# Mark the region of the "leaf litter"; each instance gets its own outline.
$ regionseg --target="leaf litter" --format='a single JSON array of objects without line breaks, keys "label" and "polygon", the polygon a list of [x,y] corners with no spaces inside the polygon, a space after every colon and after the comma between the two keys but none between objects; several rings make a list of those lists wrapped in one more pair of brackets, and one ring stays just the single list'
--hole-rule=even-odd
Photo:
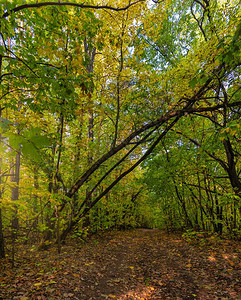
[{"label": "leaf litter", "polygon": [[70,240],[62,247],[62,251],[59,255],[54,247],[46,251],[37,251],[20,245],[18,250],[15,269],[11,269],[11,261],[7,258],[0,261],[0,299],[7,300],[13,299],[24,300],[35,299],[39,300],[70,299],[96,300],[107,299],[200,299],[206,300],[211,299],[241,299],[241,246],[239,242],[210,238],[201,243],[191,243],[184,240],[181,234],[168,234],[159,230],[136,229],[125,231],[113,231],[94,235],[85,243],[75,240]]}]

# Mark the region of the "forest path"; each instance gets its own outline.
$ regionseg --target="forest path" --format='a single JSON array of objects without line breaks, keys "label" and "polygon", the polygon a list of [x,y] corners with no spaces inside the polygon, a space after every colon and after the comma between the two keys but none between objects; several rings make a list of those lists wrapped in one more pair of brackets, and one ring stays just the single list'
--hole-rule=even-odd
[{"label": "forest path", "polygon": [[7,261],[0,261],[0,299],[17,299],[23,300],[34,299],[38,300],[67,299],[99,300],[104,299],[206,299],[241,299],[241,247],[240,243],[226,240],[222,241],[216,238],[206,239],[200,236],[191,243],[187,243],[180,234],[168,234],[158,230],[138,229],[127,231],[115,231],[93,236],[87,243],[69,244],[63,246],[61,254],[57,254],[56,249],[51,249],[47,251],[38,251],[31,248],[29,252],[24,248],[19,248],[17,264],[15,270],[10,270]]}]

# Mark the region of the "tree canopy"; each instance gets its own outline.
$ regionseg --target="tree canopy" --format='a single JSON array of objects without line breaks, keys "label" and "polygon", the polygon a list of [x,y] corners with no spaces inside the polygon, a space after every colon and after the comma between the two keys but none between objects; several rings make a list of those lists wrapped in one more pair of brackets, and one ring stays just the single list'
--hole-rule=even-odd
[{"label": "tree canopy", "polygon": [[4,235],[10,232],[13,240],[20,236],[27,240],[33,235],[46,244],[53,240],[65,239],[70,232],[81,235],[101,229],[144,226],[178,229],[212,230],[220,233],[239,234],[241,205],[240,124],[240,68],[241,26],[239,0],[212,0],[114,1],[60,2],[12,0],[0,2],[0,78],[1,82],[0,125],[0,232],[1,256],[4,256]]}]

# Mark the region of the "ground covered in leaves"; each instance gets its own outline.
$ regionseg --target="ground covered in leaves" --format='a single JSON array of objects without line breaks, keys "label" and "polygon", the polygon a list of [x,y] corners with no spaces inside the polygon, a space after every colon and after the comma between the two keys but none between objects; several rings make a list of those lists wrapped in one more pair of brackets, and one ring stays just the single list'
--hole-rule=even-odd
[{"label": "ground covered in leaves", "polygon": [[78,299],[171,299],[241,299],[241,246],[239,242],[218,239],[217,237],[187,236],[188,241],[178,234],[168,234],[158,230],[137,229],[129,231],[116,231],[93,236],[86,243],[74,241],[70,241],[63,247],[60,255],[54,247],[46,251],[40,251],[34,248],[19,247],[15,268],[12,270],[10,260],[6,259],[0,261],[0,299],[17,299],[24,300],[33,299],[40,300],[63,299],[67,300]]}]

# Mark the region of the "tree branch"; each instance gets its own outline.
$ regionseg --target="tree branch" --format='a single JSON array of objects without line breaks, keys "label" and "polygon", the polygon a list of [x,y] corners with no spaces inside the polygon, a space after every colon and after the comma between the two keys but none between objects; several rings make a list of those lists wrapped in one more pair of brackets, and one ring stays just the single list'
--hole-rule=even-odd
[{"label": "tree branch", "polygon": [[[87,198],[90,197],[97,188],[105,178],[125,160],[138,146],[144,142],[146,142],[148,138],[155,130],[155,128],[154,128],[147,134],[138,142],[115,164],[105,173],[95,185],[92,189],[88,194],[86,198],[82,203],[79,209],[78,210],[79,213],[87,201]],[[77,214],[78,216],[78,213]]]},{"label": "tree branch", "polygon": [[1,19],[5,18],[14,13],[24,10],[24,9],[37,8],[49,6],[69,6],[76,7],[84,9],[89,9],[87,8],[94,9],[104,9],[111,10],[119,12],[120,11],[124,11],[128,9],[132,6],[136,4],[141,2],[145,2],[147,0],[138,0],[132,3],[131,3],[124,7],[120,8],[110,6],[106,5],[94,5],[86,4],[82,3],[82,4],[71,2],[60,2],[48,1],[46,2],[26,4],[18,6],[6,12],[2,15]]},{"label": "tree branch", "polygon": [[89,206],[85,207],[85,208],[80,215],[80,208],[78,211],[75,216],[75,219],[71,221],[67,228],[62,232],[61,236],[61,240],[64,240],[69,232],[74,228],[81,218],[82,219],[104,196],[126,176],[130,173],[138,166],[152,153],[155,148],[163,138],[178,121],[181,117],[183,117],[184,113],[180,113],[182,114],[177,115],[173,121],[168,125],[153,143],[147,150],[143,156],[135,163],[132,166],[122,173],[101,193],[91,202]]},{"label": "tree branch", "polygon": [[[212,158],[216,161],[222,166],[225,171],[227,171],[228,167],[225,161],[222,160],[213,154],[208,151],[204,149],[204,151],[208,156]],[[180,131],[178,131],[172,130],[176,133],[182,136],[198,147],[201,148],[202,148],[202,145],[197,141],[189,137]]]},{"label": "tree branch", "polygon": [[[190,101],[185,108],[167,113],[156,120],[146,124],[137,130],[133,132],[121,143],[109,151],[96,161],[79,179],[72,187],[68,193],[67,192],[67,197],[72,197],[75,193],[93,173],[98,169],[100,165],[106,161],[111,157],[120,151],[128,145],[129,145],[132,140],[137,136],[149,129],[157,126],[157,129],[172,118],[174,118],[182,114],[191,114],[197,112],[201,112],[214,111],[218,109],[223,108],[224,105],[222,104],[210,107],[206,107],[194,108],[190,106],[196,102],[199,98],[198,97],[203,95],[207,90],[203,87],[190,99]],[[227,105],[230,107],[237,106],[241,106],[241,101],[236,102]]]}]

